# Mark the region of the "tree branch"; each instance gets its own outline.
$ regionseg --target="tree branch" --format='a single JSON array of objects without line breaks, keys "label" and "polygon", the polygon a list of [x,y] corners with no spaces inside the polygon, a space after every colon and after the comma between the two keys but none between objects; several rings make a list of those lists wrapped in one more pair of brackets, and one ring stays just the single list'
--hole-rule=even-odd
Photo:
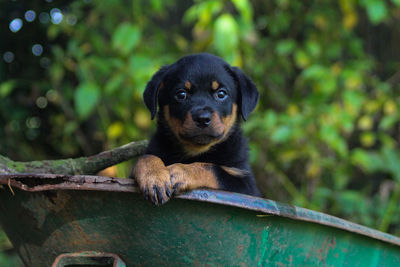
[{"label": "tree branch", "polygon": [[131,142],[123,146],[88,157],[83,157],[72,159],[50,160],[23,162],[13,161],[5,157],[0,155],[0,174],[27,173],[45,173],[70,175],[79,174],[94,174],[108,167],[122,162],[141,155],[143,154],[147,146],[148,142],[146,139],[141,141]]}]

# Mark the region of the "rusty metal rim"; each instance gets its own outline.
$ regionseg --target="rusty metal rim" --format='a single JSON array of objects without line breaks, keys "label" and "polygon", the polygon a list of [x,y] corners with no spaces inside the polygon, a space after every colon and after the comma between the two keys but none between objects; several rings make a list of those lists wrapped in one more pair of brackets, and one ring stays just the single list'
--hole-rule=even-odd
[{"label": "rusty metal rim", "polygon": [[[196,190],[177,196],[177,198],[207,202],[237,207],[255,211],[265,214],[275,215],[297,220],[310,222],[337,228],[366,236],[396,245],[400,247],[400,238],[395,236],[336,217],[319,212],[282,203],[271,200],[236,193],[205,189]],[[139,192],[133,179],[124,179],[99,176],[81,175],[43,174],[8,174],[6,175],[0,175],[0,185],[8,186],[11,192],[14,193],[12,188],[15,187],[25,191],[33,192],[53,190],[89,190],[119,192]]]}]

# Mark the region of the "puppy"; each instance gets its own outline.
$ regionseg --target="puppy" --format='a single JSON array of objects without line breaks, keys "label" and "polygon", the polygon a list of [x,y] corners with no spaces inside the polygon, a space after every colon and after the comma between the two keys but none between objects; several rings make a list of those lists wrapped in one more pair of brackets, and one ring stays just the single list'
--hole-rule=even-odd
[{"label": "puppy", "polygon": [[245,120],[256,106],[259,96],[258,90],[252,81],[237,67],[232,67],[221,58],[207,53],[202,53],[183,57],[174,64],[162,67],[152,78],[148,83],[143,95],[145,104],[150,111],[152,120],[157,115],[158,119],[157,129],[149,144],[146,152],[138,161],[133,171],[133,176],[136,180],[145,198],[157,205],[163,204],[170,199],[172,195],[188,190],[204,187],[260,196],[260,192],[257,187],[248,162],[248,145],[240,130],[240,116]]}]

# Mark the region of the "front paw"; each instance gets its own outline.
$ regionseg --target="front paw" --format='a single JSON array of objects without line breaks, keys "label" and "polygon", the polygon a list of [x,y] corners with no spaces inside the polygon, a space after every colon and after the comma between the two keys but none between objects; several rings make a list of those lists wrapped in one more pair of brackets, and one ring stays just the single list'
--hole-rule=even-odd
[{"label": "front paw", "polygon": [[155,156],[151,155],[146,155],[140,158],[134,170],[133,176],[134,176],[146,200],[150,200],[153,204],[158,205],[164,204],[165,202],[169,200],[172,195],[173,190],[172,185],[170,179],[170,172],[161,160],[161,159]]},{"label": "front paw", "polygon": [[168,172],[169,170],[170,179],[173,191],[174,194],[178,194],[188,189],[188,183],[187,179],[188,177],[188,173],[185,167],[187,165],[179,163],[176,163],[171,165],[167,166]]}]

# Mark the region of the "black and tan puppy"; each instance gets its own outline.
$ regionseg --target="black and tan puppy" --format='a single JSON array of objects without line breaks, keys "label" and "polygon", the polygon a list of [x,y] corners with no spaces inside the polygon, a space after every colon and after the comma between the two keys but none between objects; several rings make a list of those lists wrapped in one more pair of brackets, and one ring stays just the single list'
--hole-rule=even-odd
[{"label": "black and tan puppy", "polygon": [[255,108],[259,96],[256,86],[239,68],[232,67],[220,58],[210,54],[203,53],[187,56],[182,58],[172,65],[162,67],[152,78],[146,87],[144,94],[144,101],[149,110],[153,119],[157,113],[158,104],[158,125],[157,130],[150,142],[145,155],[139,159],[134,170],[133,175],[146,199],[150,199],[155,204],[163,204],[174,194],[187,190],[204,187],[242,193],[259,196],[260,192],[257,188],[248,161],[248,145],[239,127],[240,116],[245,120],[251,111]]}]

